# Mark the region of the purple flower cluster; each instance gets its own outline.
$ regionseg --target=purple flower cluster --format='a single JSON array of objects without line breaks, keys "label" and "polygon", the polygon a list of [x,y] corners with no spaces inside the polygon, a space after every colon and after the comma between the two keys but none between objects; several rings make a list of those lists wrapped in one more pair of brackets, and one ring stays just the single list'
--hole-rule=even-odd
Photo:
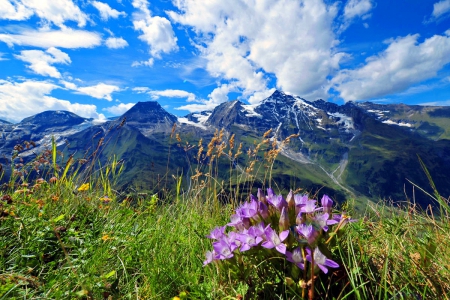
[{"label": "purple flower cluster", "polygon": [[[333,202],[327,195],[323,196],[320,202],[321,206],[317,206],[317,200],[309,199],[308,195],[295,194],[291,191],[285,199],[282,195],[276,195],[273,190],[269,188],[266,196],[260,188],[256,197],[251,194],[249,202],[244,203],[236,209],[234,214],[230,217],[230,221],[226,226],[214,228],[207,237],[213,240],[213,250],[206,253],[205,265],[218,260],[232,259],[236,254],[245,255],[245,252],[253,248],[257,250],[272,249],[276,250],[273,254],[278,256],[282,255],[289,261],[301,269],[305,269],[306,262],[313,263],[325,273],[329,272],[326,267],[337,268],[338,264],[328,258],[320,252],[318,246],[324,238],[332,225],[339,224],[337,228],[348,222],[354,221],[342,214],[333,214],[332,210]],[[227,226],[232,229],[226,233]]]}]

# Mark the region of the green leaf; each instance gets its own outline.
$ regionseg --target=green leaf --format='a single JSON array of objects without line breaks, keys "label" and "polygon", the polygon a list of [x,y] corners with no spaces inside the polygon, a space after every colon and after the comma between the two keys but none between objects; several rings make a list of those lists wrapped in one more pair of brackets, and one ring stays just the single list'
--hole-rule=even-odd
[{"label": "green leaf", "polygon": [[65,214],[64,216],[64,214],[61,215],[52,220],[52,222],[56,223],[57,222],[63,219],[64,219]]},{"label": "green leaf", "polygon": [[114,270],[105,275],[103,275],[103,278],[107,279],[115,275],[116,273],[116,271]]}]

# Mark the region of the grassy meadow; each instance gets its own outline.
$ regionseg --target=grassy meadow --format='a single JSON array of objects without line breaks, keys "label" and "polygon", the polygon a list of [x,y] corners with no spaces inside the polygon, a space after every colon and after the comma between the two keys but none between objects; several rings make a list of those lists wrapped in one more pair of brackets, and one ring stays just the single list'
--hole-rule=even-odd
[{"label": "grassy meadow", "polygon": [[[257,189],[272,187],[276,193],[286,197],[286,191],[278,191],[271,172],[283,144],[271,143],[267,136],[248,153],[233,142],[233,137],[225,139],[219,131],[207,145],[196,144],[197,164],[193,165],[189,188],[182,184],[186,177],[179,174],[165,174],[165,178],[174,188],[153,192],[128,190],[118,192],[116,184],[123,170],[121,161],[115,157],[100,165],[93,154],[90,161],[78,161],[71,157],[60,157],[55,144],[31,162],[20,164],[20,151],[14,154],[11,179],[3,185],[0,195],[0,299],[316,299],[450,299],[450,217],[449,200],[440,196],[437,191],[428,197],[435,199],[436,209],[417,207],[412,200],[394,204],[377,199],[362,206],[360,199],[349,198],[338,205],[336,210],[357,219],[332,236],[328,256],[340,265],[326,273],[311,275],[311,280],[303,283],[286,276],[285,269],[295,273],[289,262],[280,256],[256,263],[242,255],[235,264],[247,267],[236,270],[233,260],[219,260],[204,266],[205,253],[212,249],[212,240],[205,237],[216,227],[227,224],[235,209],[248,199],[247,190],[256,195]],[[229,170],[219,170],[218,160],[225,157],[229,160],[247,154],[247,165],[236,169],[231,162]],[[264,146],[266,150],[263,161],[253,159]],[[308,294],[297,292],[300,285],[311,290]],[[219,176],[221,172],[227,172],[226,182]],[[30,176],[39,169],[39,176]],[[318,200],[318,195],[308,195]]]}]

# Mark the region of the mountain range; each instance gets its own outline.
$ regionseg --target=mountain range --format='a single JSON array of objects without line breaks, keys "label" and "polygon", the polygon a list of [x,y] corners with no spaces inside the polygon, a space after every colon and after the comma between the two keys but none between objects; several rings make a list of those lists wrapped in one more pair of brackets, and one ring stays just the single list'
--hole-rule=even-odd
[{"label": "mountain range", "polygon": [[[311,101],[276,91],[257,105],[249,105],[237,100],[223,103],[211,111],[193,113],[183,117],[177,117],[167,112],[155,101],[139,102],[117,119],[99,124],[66,111],[47,111],[25,119],[16,124],[0,121],[0,162],[3,166],[11,164],[10,158],[16,145],[31,142],[37,146],[19,152],[18,158],[30,160],[51,145],[51,137],[55,138],[61,152],[79,159],[95,158],[104,163],[115,155],[124,161],[124,171],[119,180],[119,185],[152,191],[175,184],[171,176],[183,174],[183,183],[187,189],[196,166],[199,140],[203,139],[204,147],[222,129],[223,140],[229,139],[234,133],[236,146],[242,143],[243,154],[239,159],[225,154],[219,162],[218,170],[228,170],[230,166],[245,173],[244,168],[251,160],[261,161],[270,150],[270,145],[263,146],[254,158],[246,157],[245,152],[254,150],[266,131],[272,130],[266,137],[274,145],[284,145],[272,167],[273,181],[279,189],[298,188],[314,192],[327,193],[339,201],[349,197],[377,200],[384,199],[395,201],[411,200],[423,206],[434,203],[425,193],[412,186],[411,181],[430,193],[430,184],[419,162],[419,157],[424,163],[431,175],[437,188],[443,196],[450,196],[450,107],[363,103],[349,102],[339,105],[321,100]],[[223,172],[223,179],[229,180],[228,172]],[[208,159],[203,153],[203,164],[208,164]],[[289,137],[290,142],[286,144],[281,142]]]}]

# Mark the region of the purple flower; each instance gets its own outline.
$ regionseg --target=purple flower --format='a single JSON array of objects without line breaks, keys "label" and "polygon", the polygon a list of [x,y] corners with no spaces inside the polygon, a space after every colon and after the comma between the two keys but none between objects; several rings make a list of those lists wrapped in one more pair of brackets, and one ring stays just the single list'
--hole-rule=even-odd
[{"label": "purple flower", "polygon": [[289,219],[287,209],[286,207],[283,207],[281,211],[279,222],[279,230],[281,231],[288,230],[290,226],[289,221]]},{"label": "purple flower", "polygon": [[240,250],[242,252],[249,250],[250,248],[258,245],[258,244],[264,240],[261,236],[264,232],[260,232],[259,228],[251,227],[249,229],[240,234],[239,235],[239,239],[242,243]]},{"label": "purple flower", "polygon": [[333,204],[333,200],[331,198],[324,194],[321,200],[321,204],[325,213],[331,213],[332,208]]},{"label": "purple flower", "polygon": [[274,192],[272,188],[267,188],[267,197],[270,197],[275,196]]},{"label": "purple flower", "polygon": [[286,202],[288,203],[288,207],[291,208],[295,207],[295,203],[293,191],[291,189],[290,191],[286,198]]},{"label": "purple flower", "polygon": [[319,234],[320,233],[316,230],[314,228],[311,224],[307,225],[305,224],[301,224],[297,226],[296,227],[297,233],[301,235],[302,237],[306,239],[309,245],[313,245],[316,241],[317,238]]},{"label": "purple flower", "polygon": [[307,213],[312,213],[317,210],[316,205],[317,200],[307,200],[304,206],[302,208],[301,206],[300,212]]},{"label": "purple flower", "polygon": [[227,225],[231,227],[235,227],[238,231],[241,231],[245,229],[247,227],[244,225],[249,225],[249,220],[247,219],[243,219],[240,215],[236,214],[235,214],[230,217],[230,221]]},{"label": "purple flower", "polygon": [[263,219],[267,219],[269,217],[269,213],[267,205],[262,202],[259,202],[258,205],[258,211],[261,216]]},{"label": "purple flower", "polygon": [[217,255],[214,250],[212,251],[207,251],[205,255],[206,255],[206,260],[203,262],[203,266],[205,266],[210,263],[214,260],[215,260],[215,256]]},{"label": "purple flower", "polygon": [[305,195],[298,194],[294,195],[295,208],[295,212],[297,216],[300,212],[301,207],[303,207],[306,203],[308,200],[308,195]]},{"label": "purple flower", "polygon": [[258,210],[258,202],[252,199],[251,202],[247,202],[243,204],[237,209],[236,208],[236,213],[243,218],[251,218],[255,216],[257,214]]},{"label": "purple flower", "polygon": [[358,220],[356,219],[351,219],[348,215],[342,214],[344,215],[338,214],[334,214],[332,218],[333,221],[334,219],[337,223],[341,223],[343,224],[339,227],[341,228],[346,224],[351,222],[355,222]]},{"label": "purple flower", "polygon": [[[336,268],[340,267],[339,266],[336,262],[328,258],[320,252],[318,248],[315,248],[314,253],[314,264],[316,265],[326,274],[328,271],[327,267]],[[307,253],[306,259],[310,262],[312,262],[311,250],[308,248],[306,248]]]},{"label": "purple flower", "polygon": [[272,228],[271,229],[270,224],[265,228],[265,231],[266,241],[261,244],[264,248],[271,249],[275,247],[277,251],[283,254],[285,254],[286,250],[286,246],[282,243],[287,237],[289,233],[289,230],[282,231],[279,236]]},{"label": "purple flower", "polygon": [[229,232],[228,237],[229,238],[224,239],[230,247],[230,249],[232,252],[236,249],[240,247],[242,244],[242,243],[239,239],[239,234],[235,232],[231,231],[233,232]]},{"label": "purple flower", "polygon": [[267,201],[279,211],[281,211],[283,207],[288,207],[288,205],[286,201],[283,197],[282,195],[273,195],[272,197],[268,196],[267,199]]},{"label": "purple flower", "polygon": [[262,190],[263,189],[258,188],[257,196],[258,200],[264,203],[266,203],[266,198]]},{"label": "purple flower", "polygon": [[219,259],[222,260],[232,258],[234,255],[229,244],[227,240],[223,239],[217,242],[213,243],[213,247],[216,254],[215,259]]},{"label": "purple flower", "polygon": [[287,260],[293,263],[301,269],[305,270],[304,269],[304,262],[301,249],[300,247],[296,248],[295,248],[292,253],[288,251],[286,251],[286,254]]},{"label": "purple flower", "polygon": [[321,228],[325,231],[328,231],[328,225],[333,225],[339,223],[335,220],[331,219],[329,219],[329,214],[327,213],[323,213],[325,214],[316,215],[314,218],[315,223]]},{"label": "purple flower", "polygon": [[226,226],[222,226],[224,227],[217,227],[212,230],[209,235],[206,236],[207,238],[212,239],[218,240],[224,237],[225,237],[225,230]]}]

